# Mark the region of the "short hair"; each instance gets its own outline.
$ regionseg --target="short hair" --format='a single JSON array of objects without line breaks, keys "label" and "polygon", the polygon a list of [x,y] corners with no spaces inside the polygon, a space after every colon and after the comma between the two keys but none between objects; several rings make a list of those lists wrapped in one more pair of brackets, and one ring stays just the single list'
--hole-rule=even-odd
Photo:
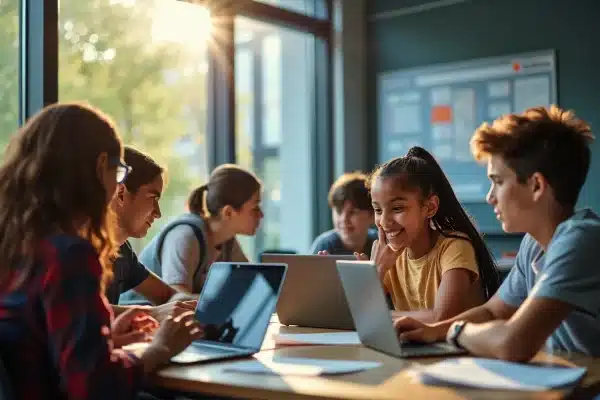
[{"label": "short hair", "polygon": [[334,182],[329,191],[328,198],[329,207],[337,210],[341,210],[346,202],[350,202],[359,209],[372,211],[371,197],[367,185],[367,176],[360,172],[344,173]]},{"label": "short hair", "polygon": [[520,114],[508,114],[497,119],[492,123],[483,123],[475,132],[470,142],[472,152],[476,160],[481,161],[498,154],[516,174],[519,182],[524,183],[533,173],[538,172],[544,176],[552,188],[556,201],[564,207],[571,208],[575,206],[581,189],[586,179],[591,159],[590,144],[594,138],[589,125],[584,121],[576,117],[573,111],[566,111],[554,105],[548,108],[544,107],[530,108]]},{"label": "short hair", "polygon": [[128,175],[124,183],[128,191],[135,194],[140,188],[141,186],[149,184],[160,175],[164,174],[164,168],[161,166],[148,155],[130,146],[125,146],[124,151],[124,160],[126,164],[132,167],[131,171]]}]

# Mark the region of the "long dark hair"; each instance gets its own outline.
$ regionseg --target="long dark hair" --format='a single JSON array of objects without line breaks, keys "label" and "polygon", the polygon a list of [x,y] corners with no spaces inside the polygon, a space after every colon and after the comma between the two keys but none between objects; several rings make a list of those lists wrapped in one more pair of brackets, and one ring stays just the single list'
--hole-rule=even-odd
[{"label": "long dark hair", "polygon": [[[97,175],[97,159],[103,152],[110,158],[120,158],[122,154],[121,141],[111,120],[99,111],[81,104],[56,104],[47,107],[31,118],[13,137],[7,147],[0,170],[0,282],[21,264],[25,264],[24,277],[31,271],[41,240],[57,231],[78,235],[90,241],[97,251],[103,267],[103,285],[111,277],[111,259],[116,253],[117,247],[112,235],[112,226],[108,220],[111,216],[107,201],[108,195],[103,184]],[[74,221],[81,219],[84,223],[83,231],[77,231]]]},{"label": "long dark hair", "polygon": [[437,231],[446,237],[466,238],[448,232],[459,232],[466,235],[473,246],[479,268],[480,279],[487,300],[495,293],[499,286],[499,275],[493,257],[476,228],[458,200],[446,176],[433,156],[427,151],[420,147],[412,147],[404,157],[396,158],[378,167],[372,174],[368,182],[369,188],[373,180],[378,177],[389,177],[401,180],[403,187],[418,189],[425,198],[436,194],[439,198],[439,208],[432,221]]}]

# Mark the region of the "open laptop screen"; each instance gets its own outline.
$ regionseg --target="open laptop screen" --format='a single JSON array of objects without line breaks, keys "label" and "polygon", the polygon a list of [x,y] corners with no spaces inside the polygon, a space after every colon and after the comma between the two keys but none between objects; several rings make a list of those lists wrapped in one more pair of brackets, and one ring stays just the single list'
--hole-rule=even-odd
[{"label": "open laptop screen", "polygon": [[205,332],[204,340],[208,341],[231,344],[248,349],[259,350],[272,315],[275,309],[281,285],[285,275],[286,268],[285,264],[266,264],[232,263],[218,262],[211,266],[196,308],[195,317],[204,326]]}]

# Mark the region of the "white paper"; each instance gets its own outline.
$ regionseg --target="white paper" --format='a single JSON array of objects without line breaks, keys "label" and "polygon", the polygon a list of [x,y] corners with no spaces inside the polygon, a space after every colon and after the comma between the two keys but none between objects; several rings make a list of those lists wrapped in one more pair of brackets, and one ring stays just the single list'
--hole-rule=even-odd
[{"label": "white paper", "polygon": [[476,358],[460,358],[456,359],[449,359],[414,370],[413,374],[420,382],[433,385],[462,386],[478,388],[519,390],[528,391],[540,391],[555,388],[569,386],[577,383],[585,374],[586,368],[569,368],[520,364],[497,360]]},{"label": "white paper", "polygon": [[299,344],[322,345],[357,345],[361,343],[358,334],[353,331],[351,332],[333,332],[319,333],[297,334],[289,334],[283,333],[274,335],[274,340],[277,345],[295,345]]},{"label": "white paper", "polygon": [[473,160],[468,143],[477,125],[476,120],[476,105],[475,90],[468,88],[454,91],[453,109],[454,141],[454,160],[460,162],[470,162]]},{"label": "white paper", "polygon": [[450,86],[442,86],[444,87],[431,88],[431,102],[433,106],[440,105],[447,105],[451,104],[452,98],[452,90]]},{"label": "white paper", "polygon": [[399,101],[398,96],[390,96],[388,103],[390,118],[391,133],[398,134],[404,134],[419,133],[422,131],[421,116],[421,104],[418,102],[409,102]]},{"label": "white paper", "polygon": [[488,83],[488,94],[489,98],[508,97],[510,94],[511,85],[510,87],[510,81],[506,80],[496,81]]},{"label": "white paper", "polygon": [[434,141],[449,140],[453,139],[454,134],[453,129],[453,124],[432,124],[431,128],[432,136]]},{"label": "white paper", "polygon": [[378,362],[365,361],[343,360],[313,359],[308,358],[280,357],[273,359],[264,359],[260,360],[256,359],[234,363],[225,367],[225,371],[262,374],[289,375],[314,376],[333,374],[341,374],[358,372],[369,369],[376,368],[382,364]]},{"label": "white paper", "polygon": [[514,84],[514,96],[515,112],[522,112],[531,107],[548,106],[550,102],[550,79],[546,76],[538,76],[534,77],[530,77],[517,79]]}]

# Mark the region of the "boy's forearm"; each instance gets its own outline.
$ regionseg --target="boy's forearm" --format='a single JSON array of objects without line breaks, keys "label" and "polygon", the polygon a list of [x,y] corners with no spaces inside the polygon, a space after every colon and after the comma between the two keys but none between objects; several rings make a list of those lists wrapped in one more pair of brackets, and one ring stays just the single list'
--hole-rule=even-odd
[{"label": "boy's forearm", "polygon": [[[456,321],[464,320],[469,322],[476,323],[482,323],[494,320],[496,318],[491,310],[484,305],[483,305],[470,309],[452,318],[447,319],[433,324],[431,325],[439,329],[438,330],[439,334],[445,336],[448,330],[452,324]],[[444,339],[441,336],[440,339]]]}]

